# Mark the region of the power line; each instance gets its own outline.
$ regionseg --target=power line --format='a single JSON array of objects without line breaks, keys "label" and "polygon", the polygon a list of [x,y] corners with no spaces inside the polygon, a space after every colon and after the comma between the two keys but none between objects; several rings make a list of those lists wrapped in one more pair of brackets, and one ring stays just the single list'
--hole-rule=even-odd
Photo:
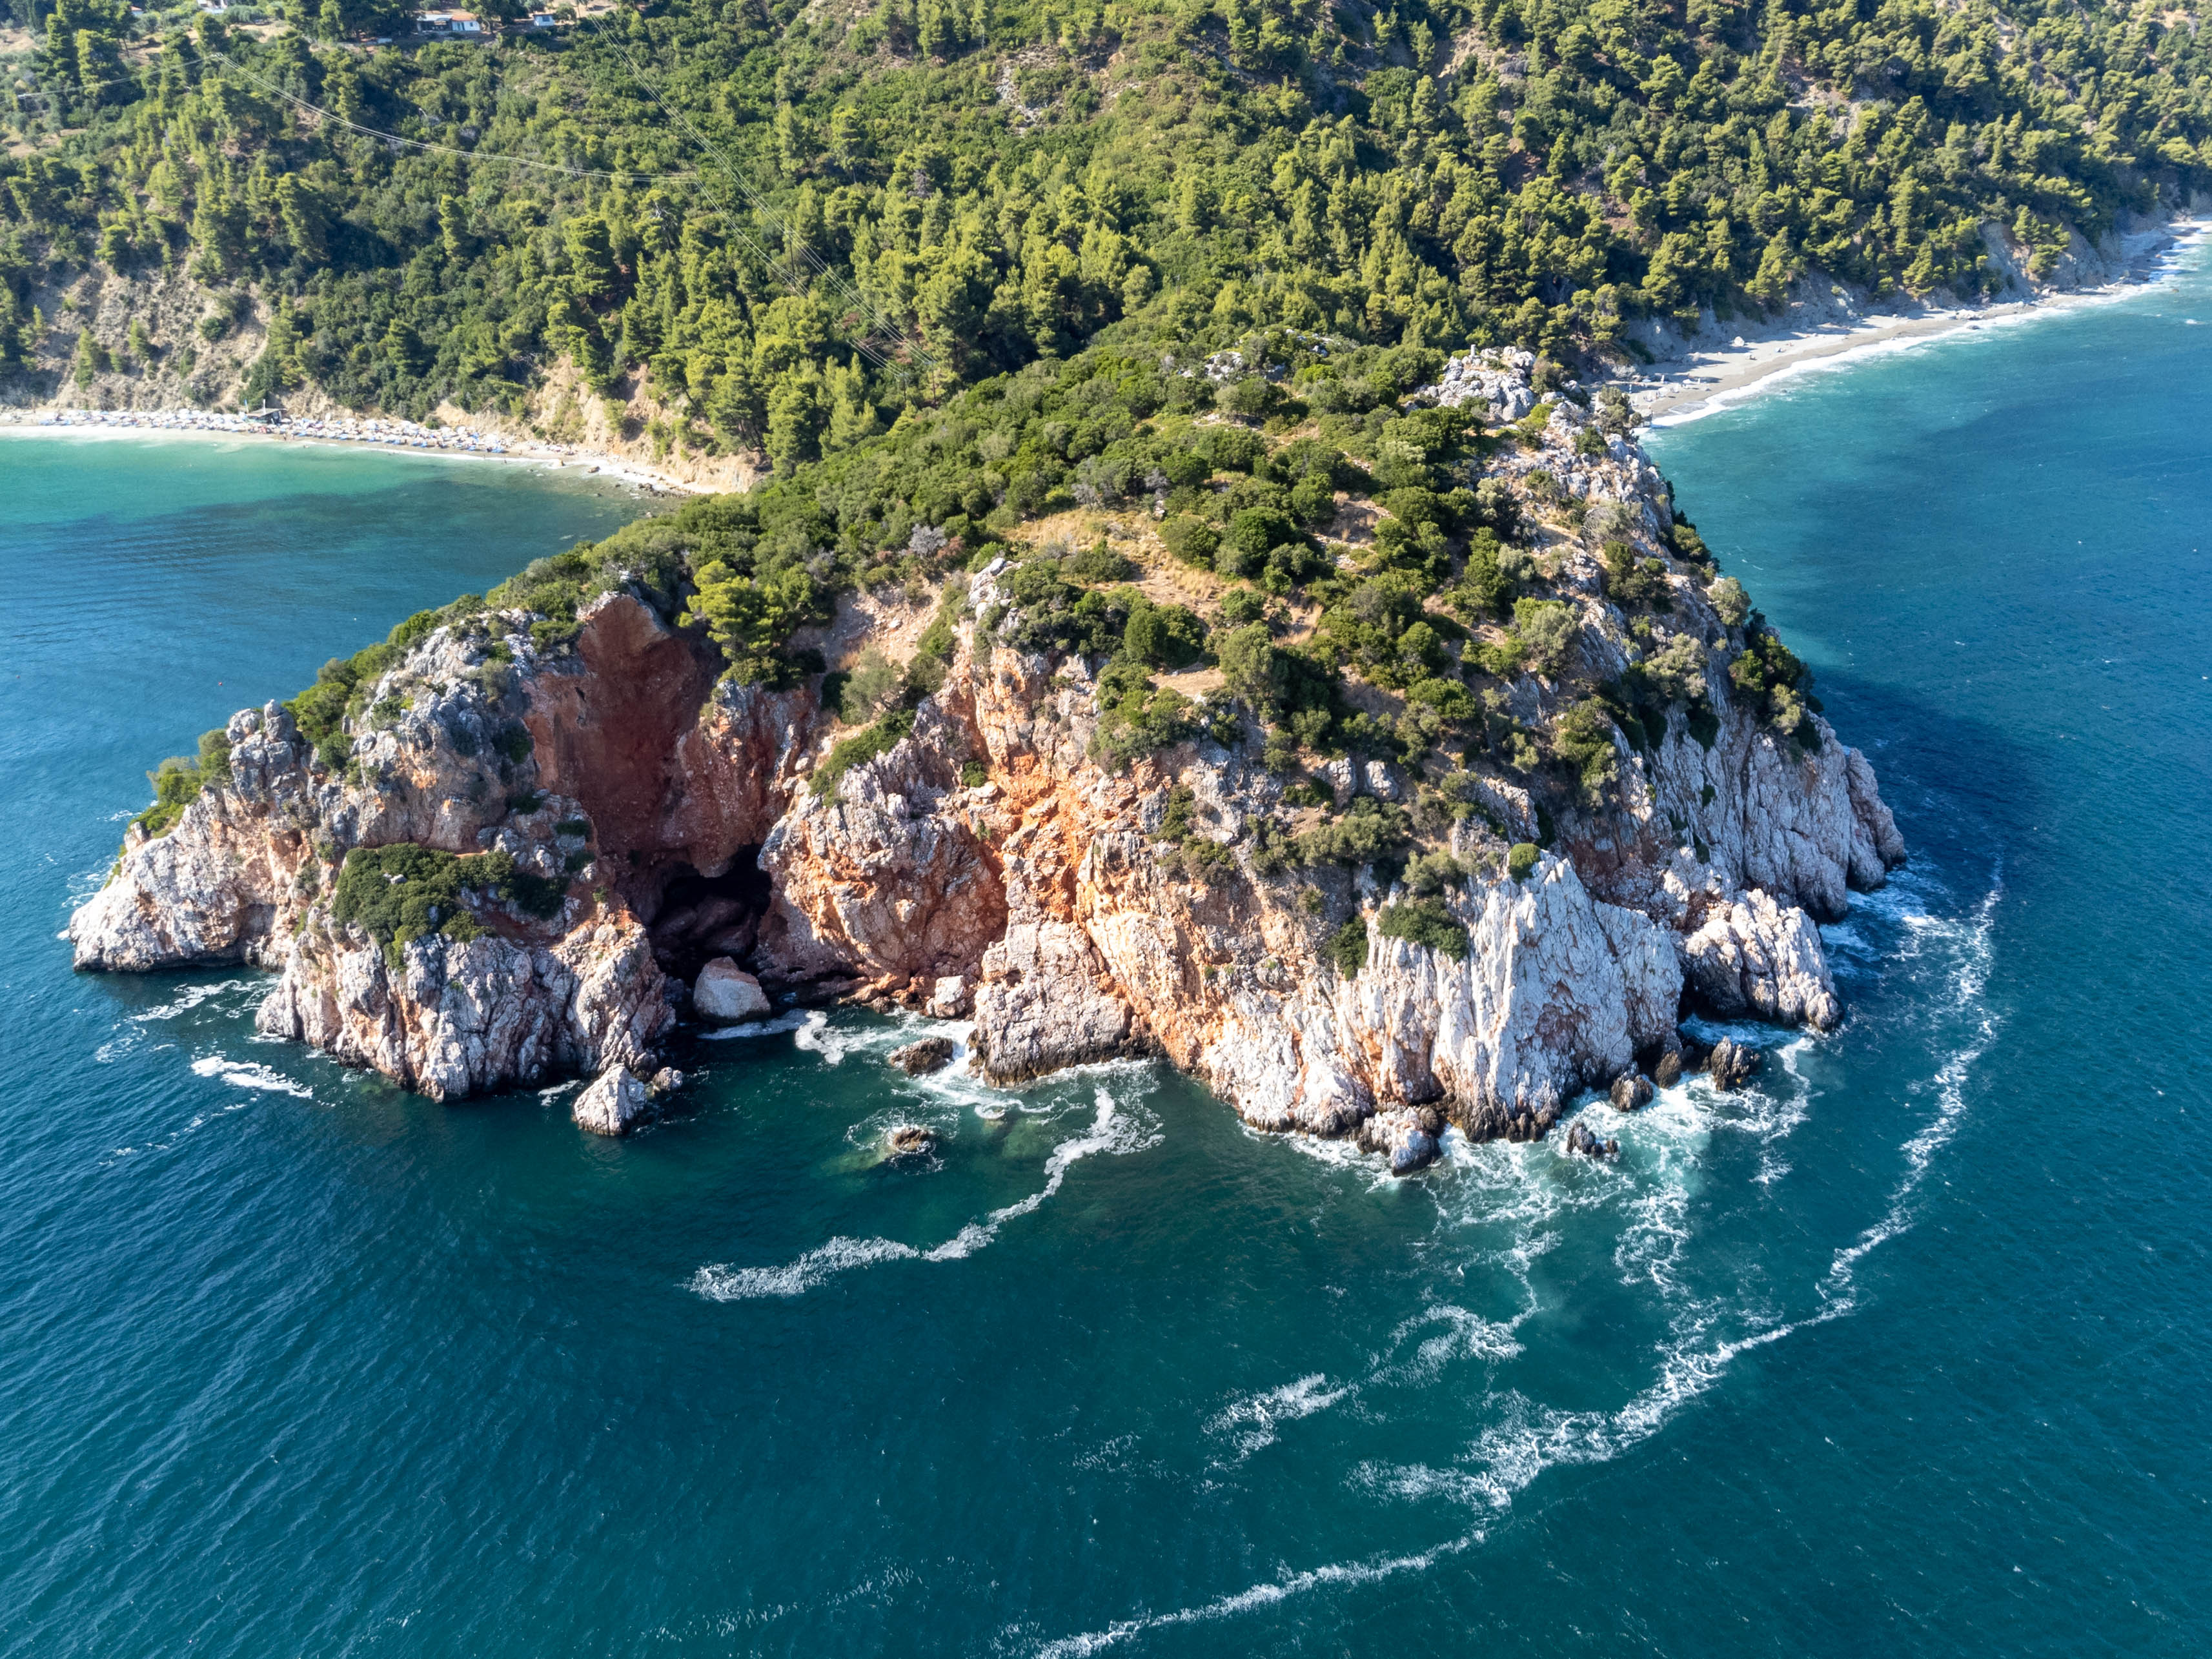
[{"label": "power line", "polygon": [[[724,179],[743,197],[754,212],[781,233],[787,248],[866,322],[898,338],[925,367],[933,371],[941,365],[934,356],[792,232],[781,216],[746,180],[724,152],[657,90],[623,44],[599,29],[594,20],[586,19],[596,36],[618,52],[639,86],[717,165]],[[218,50],[188,51],[180,43],[164,48],[185,61],[204,65],[211,60],[225,64],[242,78],[295,108],[356,134],[427,154],[450,155],[469,162],[522,167],[571,177],[618,182],[697,182],[706,176],[701,173],[644,173],[574,167],[419,140],[356,123],[286,90]],[[903,378],[909,367],[885,355],[864,337],[848,342],[854,349],[886,374]],[[772,270],[783,262],[733,220],[731,233]],[[84,85],[81,90],[141,80],[138,74]],[[55,101],[63,94],[48,92],[27,94]],[[799,283],[787,278],[785,285],[798,292]],[[140,71],[154,68],[157,60],[150,60]]]},{"label": "power line", "polygon": [[[220,61],[264,91],[303,112],[359,135],[423,153],[450,155],[477,163],[519,167],[569,176],[611,181],[690,182],[702,177],[696,172],[648,173],[573,167],[518,156],[430,143],[358,124],[288,91],[217,50],[193,52],[179,46],[171,48],[181,60],[204,65],[211,60]],[[125,82],[138,84],[144,71],[154,69],[160,60],[155,58],[141,68],[141,72],[80,85],[81,93]],[[16,98],[59,101],[68,94],[50,90],[15,94]]]},{"label": "power line", "polygon": [[[751,186],[720,148],[704,136],[686,115],[673,106],[647,79],[625,45],[600,29],[596,21],[587,17],[584,20],[599,39],[613,46],[629,68],[635,80],[672,120],[719,164],[726,179],[738,190],[757,216],[767,220],[781,235],[787,250],[791,250],[858,313],[901,340],[932,371],[940,367],[933,354],[908,334],[795,235],[775,209]],[[854,349],[888,374],[902,374],[905,370],[862,339],[852,342]],[[772,266],[775,259],[739,227],[735,234]]]},{"label": "power line", "polygon": [[574,177],[616,181],[635,180],[650,182],[693,180],[701,176],[695,173],[656,174],[571,167],[515,156],[491,154],[412,139],[357,124],[297,96],[258,76],[223,53],[210,50],[198,61],[212,58],[223,62],[249,81],[287,103],[354,132],[427,153],[453,155],[468,161],[520,167]]}]

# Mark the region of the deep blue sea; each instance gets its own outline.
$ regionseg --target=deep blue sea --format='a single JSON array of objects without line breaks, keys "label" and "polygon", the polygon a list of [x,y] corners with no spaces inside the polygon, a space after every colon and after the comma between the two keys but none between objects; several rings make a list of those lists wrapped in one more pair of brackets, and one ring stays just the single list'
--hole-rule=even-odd
[{"label": "deep blue sea", "polygon": [[[1831,718],[1873,757],[1914,854],[1911,867],[1827,934],[1850,1018],[1829,1038],[1759,1032],[1775,1058],[1756,1091],[1723,1099],[1694,1083],[1632,1119],[1589,1108],[1624,1154],[1601,1167],[1547,1145],[1470,1147],[1402,1183],[1340,1150],[1251,1135],[1200,1089],[1149,1065],[1103,1066],[1018,1091],[905,1080],[882,1060],[904,1028],[866,1016],[814,1017],[695,1050],[692,1110],[620,1144],[578,1133],[562,1090],[441,1107],[251,1032],[252,974],[73,977],[58,930],[106,869],[149,766],[240,705],[287,693],[400,617],[639,510],[636,501],[494,466],[159,442],[0,442],[0,575],[8,595],[0,729],[0,1654],[31,1656],[1383,1655],[2189,1655],[2212,1649],[2212,903],[2201,854],[2212,760],[2212,285],[2197,275],[2126,301],[1818,374],[1652,440],[1687,512],[1816,672]],[[919,1115],[945,1137],[927,1168],[886,1168],[869,1150],[889,1120]]]}]

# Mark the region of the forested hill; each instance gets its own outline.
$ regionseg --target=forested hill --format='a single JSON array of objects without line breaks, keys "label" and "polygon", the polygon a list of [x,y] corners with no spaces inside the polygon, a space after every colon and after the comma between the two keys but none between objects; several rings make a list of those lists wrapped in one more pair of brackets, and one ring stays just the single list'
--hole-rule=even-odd
[{"label": "forested hill", "polygon": [[1621,356],[1636,316],[1771,305],[1810,269],[1882,290],[1970,292],[1997,284],[1988,235],[2038,275],[2122,221],[2212,187],[2212,79],[2191,11],[2040,0],[1771,1],[1403,0],[1389,9],[1308,0],[1178,0],[1168,4],[885,0],[872,12],[835,0],[660,0],[489,44],[372,45],[409,22],[380,0],[293,0],[283,21],[129,10],[120,0],[17,0],[0,179],[0,375],[23,381],[29,348],[68,337],[68,285],[88,270],[189,276],[206,289],[199,328],[78,349],[77,376],[160,360],[190,382],[193,356],[249,315],[266,331],[242,392],[249,400],[313,383],[343,404],[420,415],[442,401],[514,411],[564,357],[599,392],[647,390],[676,444],[766,452],[781,470],[854,444],[915,400],[1085,345],[1204,354],[1274,325],[1370,345],[1528,344],[1559,357]]}]

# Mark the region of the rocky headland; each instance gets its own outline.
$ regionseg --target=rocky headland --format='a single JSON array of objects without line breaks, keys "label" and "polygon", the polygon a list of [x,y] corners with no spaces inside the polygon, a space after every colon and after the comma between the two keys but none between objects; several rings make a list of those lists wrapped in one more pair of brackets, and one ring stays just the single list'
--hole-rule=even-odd
[{"label": "rocky headland", "polygon": [[[1428,1160],[1447,1121],[1471,1138],[1543,1135],[1579,1091],[1681,1065],[1678,1024],[1688,1009],[1828,1028],[1843,1015],[1816,930],[1905,854],[1865,757],[1839,740],[1734,582],[1719,578],[1631,436],[1575,387],[1540,394],[1526,353],[1455,360],[1418,401],[1514,434],[1485,449],[1468,475],[1493,518],[1513,522],[1505,608],[1458,625],[1438,598],[1423,613],[1481,698],[1446,707],[1471,739],[1417,732],[1421,692],[1346,679],[1343,690],[1395,744],[1332,753],[1269,737],[1266,662],[1318,625],[1296,599],[1212,635],[1218,663],[1143,686],[1163,740],[1132,748],[1127,678],[1099,652],[1035,647],[1033,562],[1068,556],[1033,524],[933,592],[890,601],[849,592],[801,643],[821,665],[914,657],[919,623],[939,621],[941,663],[889,716],[856,728],[813,673],[744,684],[660,573],[617,571],[567,620],[491,599],[397,635],[333,723],[297,700],[234,714],[181,808],[134,826],[110,880],[71,920],[76,965],[112,972],[242,961],[276,975],[258,1023],[442,1101],[576,1073],[599,1079],[577,1110],[586,1127],[617,1133],[658,1109],[666,1045],[698,990],[703,1018],[743,1018],[781,1000],[858,1000],[971,1022],[974,1064],[1001,1084],[1116,1055],[1155,1053],[1201,1078],[1255,1127],[1356,1139],[1407,1170]],[[1176,576],[1202,611],[1223,595],[1164,556],[1160,501],[1092,515],[1147,592]],[[1330,556],[1344,569],[1366,556],[1373,510],[1340,489]]]}]

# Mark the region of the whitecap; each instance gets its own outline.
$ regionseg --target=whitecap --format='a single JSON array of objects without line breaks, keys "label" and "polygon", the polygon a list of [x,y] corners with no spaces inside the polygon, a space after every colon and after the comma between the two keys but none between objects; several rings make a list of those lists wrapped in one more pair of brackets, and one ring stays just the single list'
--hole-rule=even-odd
[{"label": "whitecap", "polygon": [[911,1247],[882,1238],[858,1239],[836,1237],[786,1266],[735,1268],[721,1265],[702,1267],[689,1285],[696,1294],[717,1301],[801,1295],[842,1272],[888,1260],[915,1259],[921,1254]]},{"label": "whitecap", "polygon": [[191,1068],[197,1076],[218,1079],[229,1086],[289,1094],[301,1098],[313,1098],[311,1089],[259,1063],[234,1061],[218,1054],[207,1055],[192,1060]]},{"label": "whitecap", "polygon": [[1360,1585],[1428,1571],[1443,1560],[1481,1543],[1486,1534],[1478,1531],[1414,1554],[1375,1558],[1284,1573],[1275,1580],[1261,1583],[1196,1607],[1122,1620],[1099,1631],[1064,1637],[1033,1649],[1037,1659],[1083,1659],[1159,1628],[1200,1624],[1233,1618],[1325,1588]]},{"label": "whitecap", "polygon": [[204,982],[185,986],[173,1001],[143,1010],[129,1017],[132,1023],[143,1024],[175,1019],[216,997],[240,992],[257,991],[263,988],[254,980],[228,980],[217,982]]},{"label": "whitecap", "polygon": [[799,1031],[811,1022],[826,1021],[826,1017],[817,1011],[797,1011],[773,1018],[700,1031],[696,1034],[696,1040],[705,1042],[732,1041]]},{"label": "whitecap", "polygon": [[1331,1386],[1325,1374],[1313,1373],[1291,1382],[1232,1401],[1205,1425],[1208,1433],[1232,1436],[1239,1460],[1275,1443],[1277,1425],[1312,1416],[1352,1396],[1357,1390],[1350,1385]]}]

